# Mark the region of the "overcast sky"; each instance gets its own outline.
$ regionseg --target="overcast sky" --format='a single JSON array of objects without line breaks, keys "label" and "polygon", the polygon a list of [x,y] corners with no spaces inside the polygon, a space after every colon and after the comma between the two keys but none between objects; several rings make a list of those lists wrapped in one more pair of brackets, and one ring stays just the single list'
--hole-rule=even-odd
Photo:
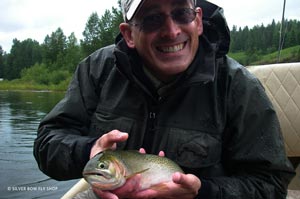
[{"label": "overcast sky", "polygon": [[[65,35],[69,36],[73,31],[78,39],[81,39],[88,18],[93,12],[97,12],[100,17],[106,9],[111,9],[112,6],[117,7],[117,0],[31,0],[0,0],[0,44],[5,52],[9,52],[12,44],[12,40],[16,38],[21,41],[30,38],[36,40],[40,43],[43,43],[45,36],[55,31],[59,26],[63,30]],[[253,0],[249,1],[227,0],[212,0],[210,1],[224,8],[224,12],[230,28],[235,24],[239,27],[243,27],[247,25],[251,27],[262,24],[266,25],[272,22],[274,18],[276,22],[281,20],[284,0]],[[296,19],[300,20],[300,0],[286,0],[286,11],[285,16],[289,19]]]}]

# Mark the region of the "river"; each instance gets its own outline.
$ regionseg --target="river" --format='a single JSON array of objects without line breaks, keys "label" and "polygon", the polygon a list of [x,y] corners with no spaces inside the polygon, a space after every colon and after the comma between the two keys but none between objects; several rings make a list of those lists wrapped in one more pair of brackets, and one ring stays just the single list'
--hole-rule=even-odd
[{"label": "river", "polygon": [[7,199],[14,198],[31,199],[35,198],[50,199],[59,198],[73,185],[77,182],[77,180],[67,181],[56,181],[43,174],[39,169],[37,164],[33,156],[33,143],[36,136],[36,131],[40,121],[64,95],[64,93],[48,92],[10,91],[0,91],[0,198]]}]

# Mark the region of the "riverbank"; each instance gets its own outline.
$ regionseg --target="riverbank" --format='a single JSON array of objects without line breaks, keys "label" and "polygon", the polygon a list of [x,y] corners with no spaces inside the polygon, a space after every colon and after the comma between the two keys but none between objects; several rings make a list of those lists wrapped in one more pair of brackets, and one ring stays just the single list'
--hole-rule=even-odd
[{"label": "riverbank", "polygon": [[53,84],[49,85],[39,84],[29,82],[25,82],[21,80],[17,79],[18,80],[6,81],[8,80],[0,81],[0,90],[25,90],[44,91],[66,91],[66,90],[68,86],[69,82],[65,82],[58,84]]}]

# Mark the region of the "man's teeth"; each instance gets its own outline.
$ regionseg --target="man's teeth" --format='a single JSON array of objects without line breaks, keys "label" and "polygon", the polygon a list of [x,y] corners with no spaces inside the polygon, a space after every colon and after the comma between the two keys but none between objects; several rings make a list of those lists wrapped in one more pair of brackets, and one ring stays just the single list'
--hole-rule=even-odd
[{"label": "man's teeth", "polygon": [[184,45],[184,43],[179,44],[174,46],[164,47],[159,48],[159,50],[165,53],[171,53],[179,51],[183,49]]}]

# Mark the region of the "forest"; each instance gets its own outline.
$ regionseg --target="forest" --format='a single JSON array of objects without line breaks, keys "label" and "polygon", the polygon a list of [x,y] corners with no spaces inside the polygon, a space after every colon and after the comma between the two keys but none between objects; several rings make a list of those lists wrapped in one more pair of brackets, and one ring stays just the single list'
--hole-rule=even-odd
[{"label": "forest", "polygon": [[[110,10],[106,10],[102,16],[98,16],[96,12],[91,14],[87,20],[82,39],[78,40],[73,32],[68,36],[65,35],[62,28],[58,27],[54,32],[45,36],[43,44],[29,38],[23,41],[19,41],[16,37],[14,40],[10,52],[4,52],[0,43],[0,78],[4,80],[0,85],[5,89],[7,85],[27,85],[30,90],[32,84],[34,88],[41,86],[41,89],[46,88],[64,90],[68,84],[79,62],[94,51],[104,46],[114,43],[115,38],[119,32],[118,27],[123,20],[120,8],[113,8]],[[273,20],[270,24],[266,25],[263,24],[252,27],[254,28],[232,26],[231,31],[231,43],[229,55],[236,59],[241,63],[245,65],[269,63],[276,62],[268,58],[263,62],[263,58],[271,54],[277,54],[278,48],[288,49],[289,57],[279,61],[282,62],[293,62],[300,61],[300,21],[294,20],[287,20],[282,24]],[[282,29],[283,33],[280,38],[280,29]]]}]

